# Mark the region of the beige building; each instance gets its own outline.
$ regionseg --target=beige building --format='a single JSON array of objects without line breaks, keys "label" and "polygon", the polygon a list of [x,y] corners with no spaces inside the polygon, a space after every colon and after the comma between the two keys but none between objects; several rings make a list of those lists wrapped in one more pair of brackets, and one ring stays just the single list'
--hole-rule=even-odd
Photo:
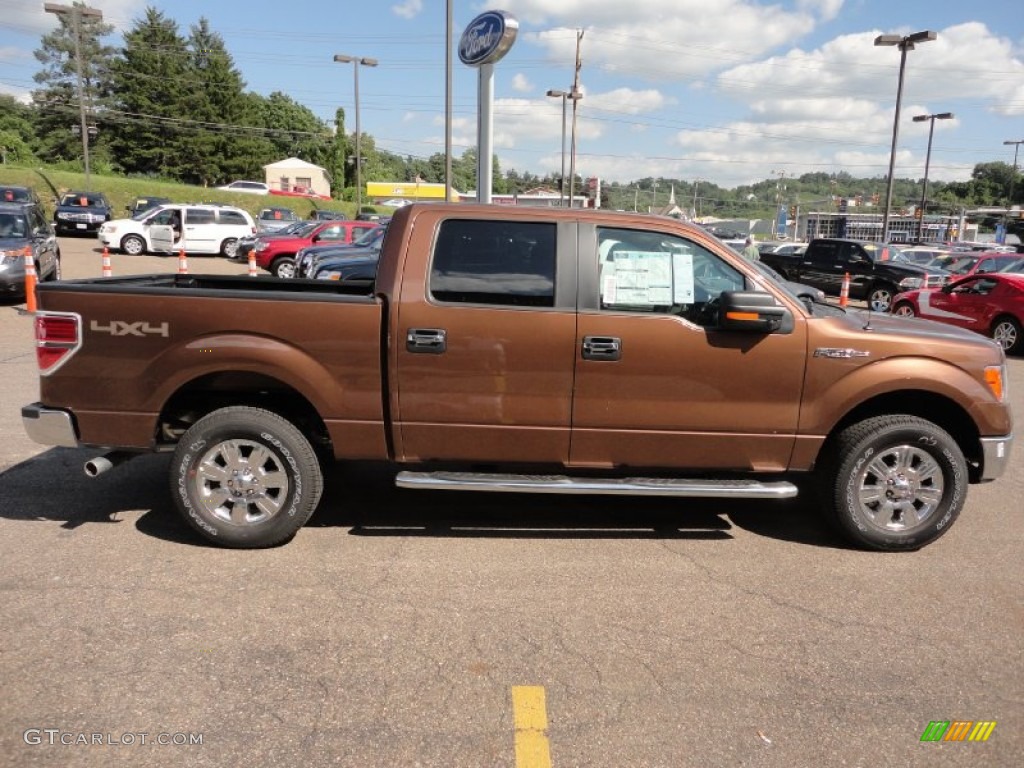
[{"label": "beige building", "polygon": [[272,190],[277,190],[287,192],[309,192],[326,197],[330,197],[330,183],[325,169],[295,157],[290,158],[270,164],[264,166],[265,180]]}]

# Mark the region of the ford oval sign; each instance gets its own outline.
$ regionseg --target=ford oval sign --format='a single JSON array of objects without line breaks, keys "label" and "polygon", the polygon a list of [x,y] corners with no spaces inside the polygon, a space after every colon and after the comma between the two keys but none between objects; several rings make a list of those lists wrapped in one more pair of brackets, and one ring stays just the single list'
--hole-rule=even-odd
[{"label": "ford oval sign", "polygon": [[519,25],[515,17],[504,11],[496,10],[483,13],[473,19],[462,34],[458,48],[460,60],[467,66],[476,67],[497,62],[508,52],[515,40]]}]

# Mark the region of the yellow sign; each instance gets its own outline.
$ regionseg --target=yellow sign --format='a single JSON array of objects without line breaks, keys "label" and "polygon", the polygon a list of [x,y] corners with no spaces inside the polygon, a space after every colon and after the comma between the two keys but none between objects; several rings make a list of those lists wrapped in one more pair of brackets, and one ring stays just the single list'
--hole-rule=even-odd
[{"label": "yellow sign", "polygon": [[[440,183],[414,182],[366,182],[366,192],[368,197],[382,201],[393,199],[402,199],[411,201],[434,200],[445,200],[445,185]],[[453,190],[452,201],[458,201],[458,193]]]}]

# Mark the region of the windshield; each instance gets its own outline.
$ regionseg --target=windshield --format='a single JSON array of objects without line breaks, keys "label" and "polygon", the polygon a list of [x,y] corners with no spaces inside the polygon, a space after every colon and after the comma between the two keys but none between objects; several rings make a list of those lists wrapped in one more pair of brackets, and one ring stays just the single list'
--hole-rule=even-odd
[{"label": "windshield", "polygon": [[1001,266],[995,271],[1005,273],[1024,273],[1024,258],[1020,258]]},{"label": "windshield", "polygon": [[0,239],[5,238],[25,238],[28,231],[27,222],[24,216],[14,213],[10,213],[0,212]]},{"label": "windshield", "polygon": [[71,207],[98,207],[103,205],[103,199],[97,196],[85,194],[66,194],[61,198],[60,205]]}]

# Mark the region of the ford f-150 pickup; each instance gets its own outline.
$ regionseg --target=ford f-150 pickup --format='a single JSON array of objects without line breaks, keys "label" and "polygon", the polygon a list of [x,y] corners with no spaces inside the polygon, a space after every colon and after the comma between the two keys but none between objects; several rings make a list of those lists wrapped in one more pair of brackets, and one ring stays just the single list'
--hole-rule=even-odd
[{"label": "ford f-150 pickup", "polygon": [[313,514],[333,461],[370,460],[394,462],[399,486],[425,489],[777,499],[795,496],[802,487],[820,494],[822,508],[857,545],[878,549],[918,549],[945,533],[964,507],[968,484],[997,478],[1006,467],[1013,439],[1004,354],[997,345],[965,330],[803,301],[702,230],[672,219],[611,212],[494,206],[413,204],[397,211],[384,240],[375,280],[348,282],[191,275],[155,275],[67,281],[40,285],[35,329],[41,380],[41,401],[22,408],[29,436],[46,445],[97,447],[85,470],[96,475],[135,453],[172,451],[171,491],[180,513],[201,535],[229,547],[264,547],[290,540]]}]

